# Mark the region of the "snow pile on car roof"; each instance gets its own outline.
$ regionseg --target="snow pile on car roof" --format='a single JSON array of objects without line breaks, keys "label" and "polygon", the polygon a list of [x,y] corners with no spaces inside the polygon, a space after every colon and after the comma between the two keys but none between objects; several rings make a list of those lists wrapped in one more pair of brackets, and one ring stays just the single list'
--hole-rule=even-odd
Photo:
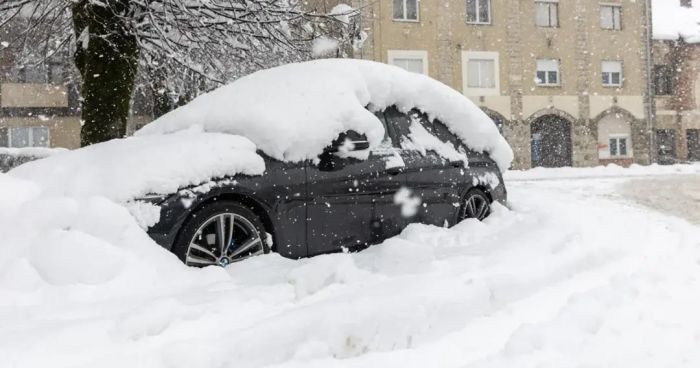
[{"label": "snow pile on car roof", "polygon": [[185,186],[199,184],[214,178],[239,174],[258,175],[265,171],[264,160],[257,154],[255,145],[248,139],[237,135],[200,132],[196,128],[172,134],[119,139],[53,155],[49,157],[22,165],[9,172],[14,177],[32,180],[40,185],[44,193],[49,195],[77,197],[102,196],[118,202],[123,202],[151,193],[170,194]]},{"label": "snow pile on car roof", "polygon": [[681,6],[679,1],[665,0],[652,0],[652,11],[654,39],[661,40],[675,40],[682,39],[686,42],[691,43],[696,43],[700,42],[700,8],[694,4],[691,8]]},{"label": "snow pile on car roof", "polygon": [[341,133],[351,129],[367,135],[371,147],[379,146],[384,135],[383,125],[367,107],[377,111],[393,105],[406,112],[416,107],[433,118],[441,120],[473,150],[489,153],[503,172],[509,167],[514,154],[490,118],[461,93],[429,77],[405,71],[397,67],[364,60],[338,59],[325,59],[301,63],[290,64],[254,73],[204,95],[150,123],[135,134],[139,136],[168,133],[200,125],[207,131],[239,134],[249,138],[270,157],[286,161],[299,161],[317,158],[324,148]]}]

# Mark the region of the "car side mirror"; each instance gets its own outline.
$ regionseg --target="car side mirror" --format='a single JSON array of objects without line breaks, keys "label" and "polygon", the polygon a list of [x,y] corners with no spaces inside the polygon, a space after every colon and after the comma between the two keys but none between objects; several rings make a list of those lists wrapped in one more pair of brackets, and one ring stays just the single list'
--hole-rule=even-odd
[{"label": "car side mirror", "polygon": [[369,142],[365,134],[361,134],[355,131],[351,130],[340,134],[337,139],[333,141],[331,145],[327,148],[326,152],[333,153],[344,153],[356,151],[360,151],[369,149]]}]

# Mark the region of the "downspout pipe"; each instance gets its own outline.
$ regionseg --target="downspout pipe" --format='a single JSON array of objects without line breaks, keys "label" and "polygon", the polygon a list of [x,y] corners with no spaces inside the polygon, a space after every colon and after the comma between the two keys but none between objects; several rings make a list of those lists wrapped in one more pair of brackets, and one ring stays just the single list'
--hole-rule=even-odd
[{"label": "downspout pipe", "polygon": [[653,50],[652,46],[653,42],[653,26],[652,15],[651,0],[645,0],[645,49],[644,51],[646,55],[646,77],[647,119],[647,128],[649,136],[649,161],[651,164],[656,163],[657,159],[656,148],[656,137],[654,128],[655,110],[653,80]]}]

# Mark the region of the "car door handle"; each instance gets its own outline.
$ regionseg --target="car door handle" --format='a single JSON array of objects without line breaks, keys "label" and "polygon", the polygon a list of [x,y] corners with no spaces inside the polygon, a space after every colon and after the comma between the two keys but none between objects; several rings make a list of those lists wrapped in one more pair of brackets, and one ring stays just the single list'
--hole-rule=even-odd
[{"label": "car door handle", "polygon": [[392,167],[394,168],[390,168],[386,169],[386,172],[390,175],[394,176],[400,174],[404,172],[404,167]]}]

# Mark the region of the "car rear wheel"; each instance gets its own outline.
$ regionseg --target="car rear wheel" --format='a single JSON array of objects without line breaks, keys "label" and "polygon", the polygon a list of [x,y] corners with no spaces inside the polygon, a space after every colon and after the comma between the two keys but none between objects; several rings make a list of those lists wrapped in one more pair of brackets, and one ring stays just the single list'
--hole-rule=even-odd
[{"label": "car rear wheel", "polygon": [[183,225],[172,251],[188,266],[201,267],[215,265],[224,267],[228,265],[251,257],[269,252],[269,248],[266,242],[264,227],[258,216],[248,208],[234,202],[224,201],[209,204],[198,210]]},{"label": "car rear wheel", "polygon": [[489,198],[483,190],[477,188],[473,188],[467,192],[464,198],[461,211],[461,219],[475,218],[481,221],[490,215],[491,211],[490,207],[491,203]]}]

